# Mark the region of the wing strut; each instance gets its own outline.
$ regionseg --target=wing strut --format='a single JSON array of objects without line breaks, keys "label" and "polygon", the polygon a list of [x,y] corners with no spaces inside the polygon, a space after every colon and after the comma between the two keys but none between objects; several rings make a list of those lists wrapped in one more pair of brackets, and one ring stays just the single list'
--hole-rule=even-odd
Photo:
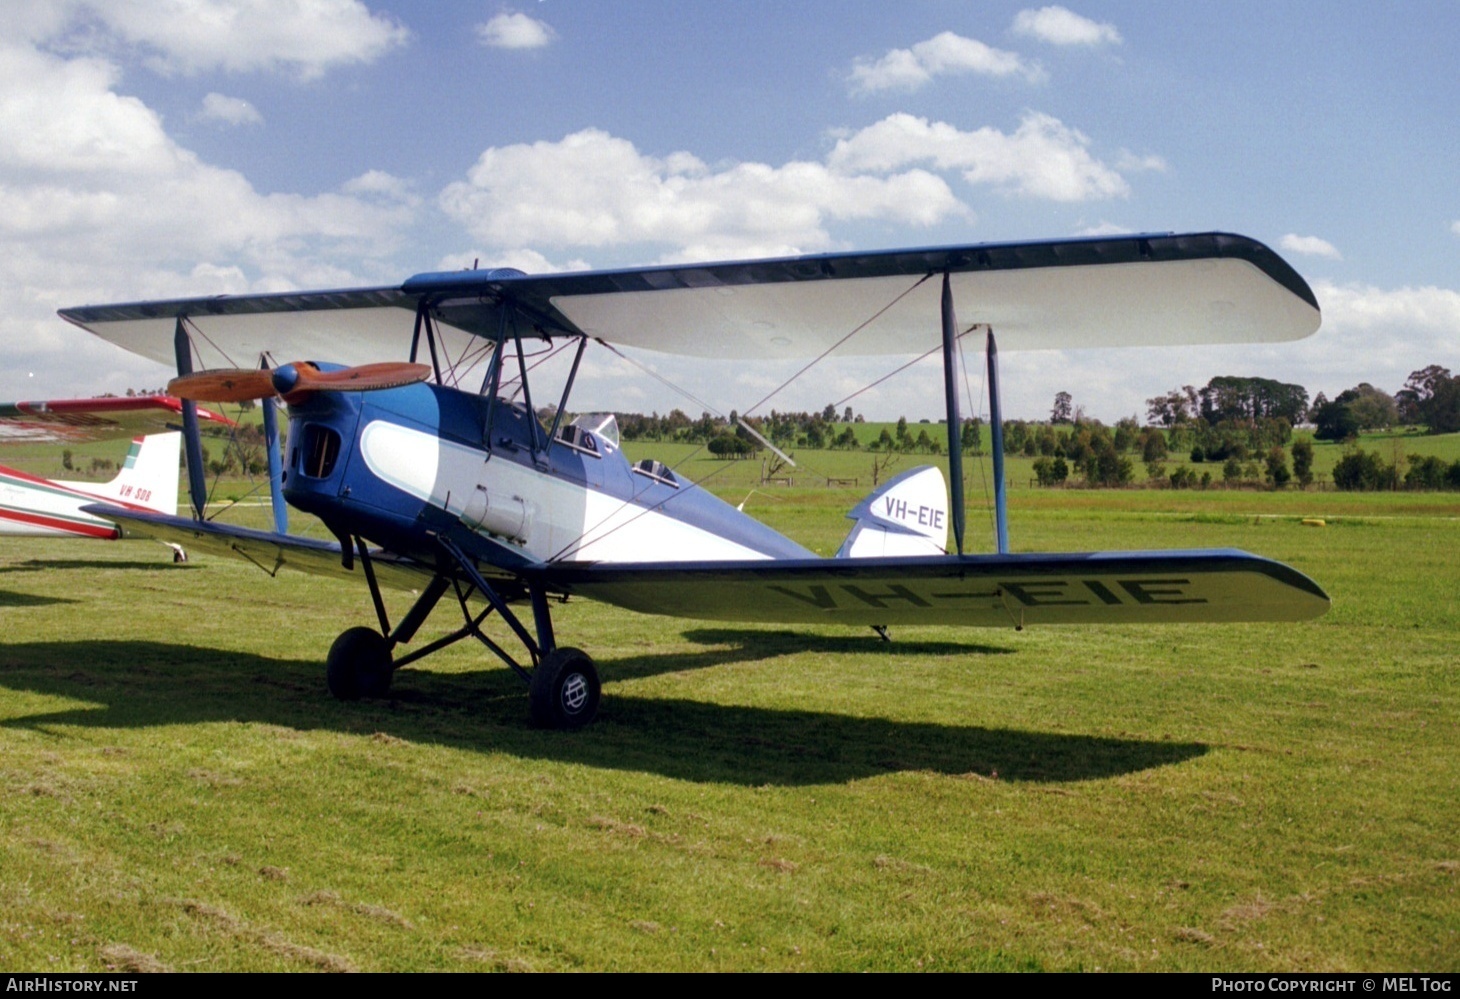
[{"label": "wing strut", "polygon": [[989,326],[987,332],[987,365],[989,390],[993,472],[995,480],[995,505],[997,554],[1009,554],[1004,467],[1004,455],[996,343],[993,327]]},{"label": "wing strut", "polygon": [[[288,534],[288,508],[282,492],[283,473],[276,400],[270,395],[261,401],[263,424],[267,455],[271,502],[275,531],[280,534]],[[260,369],[267,369],[267,360],[261,356]]]},{"label": "wing strut", "polygon": [[[190,400],[181,400],[189,491],[195,519],[202,521],[205,517],[207,493],[196,403]],[[184,325],[185,316],[179,315],[175,321],[174,350],[179,377],[193,373],[193,361],[191,345]]]},{"label": "wing strut", "polygon": [[550,449],[555,441],[565,412],[568,399],[574,384],[581,360],[589,338],[585,337],[580,338],[576,353],[566,382],[550,429],[545,447]]},{"label": "wing strut", "polygon": [[961,556],[964,551],[964,529],[965,525],[961,436],[961,421],[959,411],[955,363],[957,347],[957,326],[949,274],[945,271],[943,277],[941,307],[945,393],[949,455],[952,523],[957,552]]}]

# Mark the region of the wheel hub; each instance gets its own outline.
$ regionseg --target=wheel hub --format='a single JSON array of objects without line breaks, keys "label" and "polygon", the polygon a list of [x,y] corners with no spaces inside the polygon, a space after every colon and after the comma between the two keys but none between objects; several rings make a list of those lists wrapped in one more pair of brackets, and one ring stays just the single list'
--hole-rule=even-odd
[{"label": "wheel hub", "polygon": [[564,681],[561,691],[561,703],[566,712],[570,714],[575,714],[582,710],[589,697],[589,688],[587,680],[583,674],[575,672]]}]

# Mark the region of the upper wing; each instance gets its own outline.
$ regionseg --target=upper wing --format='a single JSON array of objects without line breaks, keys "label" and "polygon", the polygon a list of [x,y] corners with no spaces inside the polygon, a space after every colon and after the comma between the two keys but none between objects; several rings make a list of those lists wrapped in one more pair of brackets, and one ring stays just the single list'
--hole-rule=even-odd
[{"label": "upper wing", "polygon": [[[128,397],[107,397],[86,399],[0,403],[0,442],[8,441],[78,443],[151,434],[177,428],[181,420],[182,401],[167,395],[147,395]],[[197,411],[200,421],[231,427],[235,422],[221,415],[199,407]]]},{"label": "upper wing", "polygon": [[282,359],[327,359],[354,365],[402,354],[418,304],[426,303],[453,347],[464,348],[472,336],[496,337],[508,301],[517,320],[551,334],[585,334],[613,343],[705,357],[788,357],[816,355],[842,340],[842,354],[917,353],[939,341],[941,274],[950,273],[960,324],[991,324],[1004,350],[1276,341],[1302,338],[1319,328],[1319,304],[1305,281],[1276,253],[1254,240],[1228,233],[1126,236],[842,254],[543,275],[500,270],[420,274],[399,287],[196,299],[65,309],[62,317],[130,350],[170,364],[176,322],[180,317],[202,334],[195,343],[209,366],[241,366],[268,352]]},{"label": "upper wing", "polygon": [[1320,616],[1328,610],[1329,598],[1311,579],[1285,565],[1240,551],[1220,550],[829,559],[644,565],[554,565],[534,572],[548,587],[643,612],[692,618],[787,623],[887,625],[1023,626],[1037,624],[1125,624],[1303,620]]}]

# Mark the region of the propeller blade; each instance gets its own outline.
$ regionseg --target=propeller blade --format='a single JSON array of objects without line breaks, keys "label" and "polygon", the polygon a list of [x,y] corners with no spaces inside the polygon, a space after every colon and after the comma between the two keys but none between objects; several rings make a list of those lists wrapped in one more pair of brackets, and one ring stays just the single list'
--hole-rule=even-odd
[{"label": "propeller blade", "polygon": [[430,377],[432,370],[428,365],[403,362],[383,362],[324,372],[306,361],[272,369],[213,369],[178,377],[169,382],[168,391],[180,398],[201,402],[237,402],[281,396],[288,402],[297,402],[311,391],[372,391],[399,387],[423,381]]},{"label": "propeller blade", "polygon": [[263,369],[212,369],[173,378],[168,384],[167,391],[178,398],[199,402],[239,402],[247,400],[269,398],[276,394],[270,371]]},{"label": "propeller blade", "polygon": [[424,381],[431,376],[432,370],[429,365],[403,362],[381,362],[325,372],[306,364],[295,365],[299,377],[288,394],[315,391],[373,391],[399,387]]}]

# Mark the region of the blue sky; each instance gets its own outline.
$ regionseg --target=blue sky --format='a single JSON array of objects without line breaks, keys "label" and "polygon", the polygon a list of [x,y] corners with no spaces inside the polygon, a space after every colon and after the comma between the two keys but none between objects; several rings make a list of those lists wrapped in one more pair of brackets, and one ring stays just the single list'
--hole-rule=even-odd
[{"label": "blue sky", "polygon": [[[66,327],[54,308],[101,301],[396,282],[412,273],[482,261],[537,271],[802,252],[1053,237],[1102,232],[1222,229],[1246,234],[1277,248],[1316,288],[1325,324],[1313,339],[1274,347],[1005,354],[1003,383],[1010,415],[1041,417],[1061,389],[1103,420],[1143,412],[1145,397],[1220,374],[1266,374],[1332,394],[1366,379],[1393,393],[1410,371],[1434,362],[1460,370],[1460,86],[1452,65],[1460,8],[1448,3],[1177,4],[861,3],[362,3],[344,0],[55,0],[0,9],[0,398],[54,397],[160,384],[166,373]],[[660,370],[725,411],[758,398],[775,373],[649,358]],[[621,408],[693,407],[603,358],[587,368],[580,404]],[[870,418],[939,415],[927,373],[918,368],[857,400]],[[891,366],[862,362],[815,371],[776,401],[783,408],[818,408]]]}]

